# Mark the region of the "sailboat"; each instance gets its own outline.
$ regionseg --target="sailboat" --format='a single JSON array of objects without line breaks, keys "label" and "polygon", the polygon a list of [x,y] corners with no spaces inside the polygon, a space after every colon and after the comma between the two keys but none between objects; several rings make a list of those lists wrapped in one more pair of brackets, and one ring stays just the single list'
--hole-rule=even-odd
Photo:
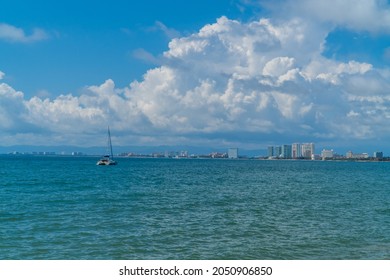
[{"label": "sailboat", "polygon": [[110,131],[109,126],[107,131],[108,135],[107,147],[108,151],[109,154],[104,155],[96,164],[97,165],[117,165],[117,162],[113,159],[113,155],[111,139]]}]

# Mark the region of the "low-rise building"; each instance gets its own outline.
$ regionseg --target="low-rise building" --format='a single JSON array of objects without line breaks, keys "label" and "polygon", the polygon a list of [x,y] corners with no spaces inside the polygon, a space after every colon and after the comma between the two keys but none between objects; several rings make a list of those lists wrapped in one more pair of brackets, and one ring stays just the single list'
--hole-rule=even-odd
[{"label": "low-rise building", "polygon": [[349,159],[368,159],[369,157],[368,153],[359,153],[355,154],[351,151],[348,151],[346,154],[346,158]]},{"label": "low-rise building", "polygon": [[334,153],[333,149],[329,150],[323,149],[321,153],[321,156],[322,160],[331,159],[335,158],[334,157]]}]

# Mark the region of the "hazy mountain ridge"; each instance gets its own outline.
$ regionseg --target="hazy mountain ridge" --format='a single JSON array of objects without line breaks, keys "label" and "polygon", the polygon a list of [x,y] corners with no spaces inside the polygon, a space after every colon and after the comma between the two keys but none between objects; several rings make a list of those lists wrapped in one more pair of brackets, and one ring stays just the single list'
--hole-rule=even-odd
[{"label": "hazy mountain ridge", "polygon": [[[81,153],[84,155],[101,155],[106,152],[106,148],[97,146],[89,147],[67,146],[45,146],[23,145],[15,145],[11,146],[0,146],[0,154],[24,153],[28,154],[39,153],[44,153],[48,154],[53,153],[57,155],[70,155],[73,153]],[[197,155],[206,155],[214,152],[223,153],[227,153],[228,148],[199,147],[191,146],[119,146],[113,148],[115,154],[129,153],[147,155],[159,153],[164,154],[165,152],[172,153],[179,153],[185,150],[190,155],[194,154]],[[239,156],[255,156],[266,155],[266,150],[264,149],[253,150],[243,149],[239,149]]]}]

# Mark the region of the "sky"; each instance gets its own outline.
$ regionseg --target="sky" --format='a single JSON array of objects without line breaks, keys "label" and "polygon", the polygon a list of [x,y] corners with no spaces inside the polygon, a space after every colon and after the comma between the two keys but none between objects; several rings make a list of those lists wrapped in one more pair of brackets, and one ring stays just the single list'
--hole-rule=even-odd
[{"label": "sky", "polygon": [[104,145],[106,128],[110,126],[114,146],[143,146],[176,145],[264,149],[269,145],[278,145],[313,141],[318,149],[325,148],[342,152],[351,149],[357,153],[380,151],[390,154],[390,2],[383,0],[267,0],[127,1],[123,0],[99,1],[0,1],[0,142],[2,146],[21,145],[71,145],[83,147]]}]

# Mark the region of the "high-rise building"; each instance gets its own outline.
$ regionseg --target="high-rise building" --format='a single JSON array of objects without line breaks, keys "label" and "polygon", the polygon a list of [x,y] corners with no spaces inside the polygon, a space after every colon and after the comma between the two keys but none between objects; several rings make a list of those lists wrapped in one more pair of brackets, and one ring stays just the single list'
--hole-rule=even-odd
[{"label": "high-rise building", "polygon": [[278,158],[282,156],[282,147],[280,146],[276,146],[274,149],[274,156],[278,157]]},{"label": "high-rise building", "polygon": [[302,144],[301,145],[301,151],[302,157],[311,159],[313,154],[315,154],[315,150],[314,143],[304,143]]},{"label": "high-rise building", "polygon": [[383,152],[374,152],[374,158],[378,159],[382,159],[383,157]]},{"label": "high-rise building", "polygon": [[295,144],[292,144],[292,158],[294,159],[301,158],[302,156],[301,148],[301,144],[297,143],[293,143]]},{"label": "high-rise building", "polygon": [[274,147],[273,146],[269,146],[268,149],[268,157],[270,157],[270,158],[275,156],[274,151]]},{"label": "high-rise building", "polygon": [[315,157],[315,147],[314,143],[293,143],[293,144],[278,146],[268,146],[268,157],[274,157],[288,159],[301,159],[299,158],[312,159],[314,155]]},{"label": "high-rise building", "polygon": [[291,159],[292,157],[292,146],[290,145],[283,145],[282,148],[282,158],[287,159]]},{"label": "high-rise building", "polygon": [[228,151],[228,158],[237,159],[238,157],[238,148],[229,148]]}]

